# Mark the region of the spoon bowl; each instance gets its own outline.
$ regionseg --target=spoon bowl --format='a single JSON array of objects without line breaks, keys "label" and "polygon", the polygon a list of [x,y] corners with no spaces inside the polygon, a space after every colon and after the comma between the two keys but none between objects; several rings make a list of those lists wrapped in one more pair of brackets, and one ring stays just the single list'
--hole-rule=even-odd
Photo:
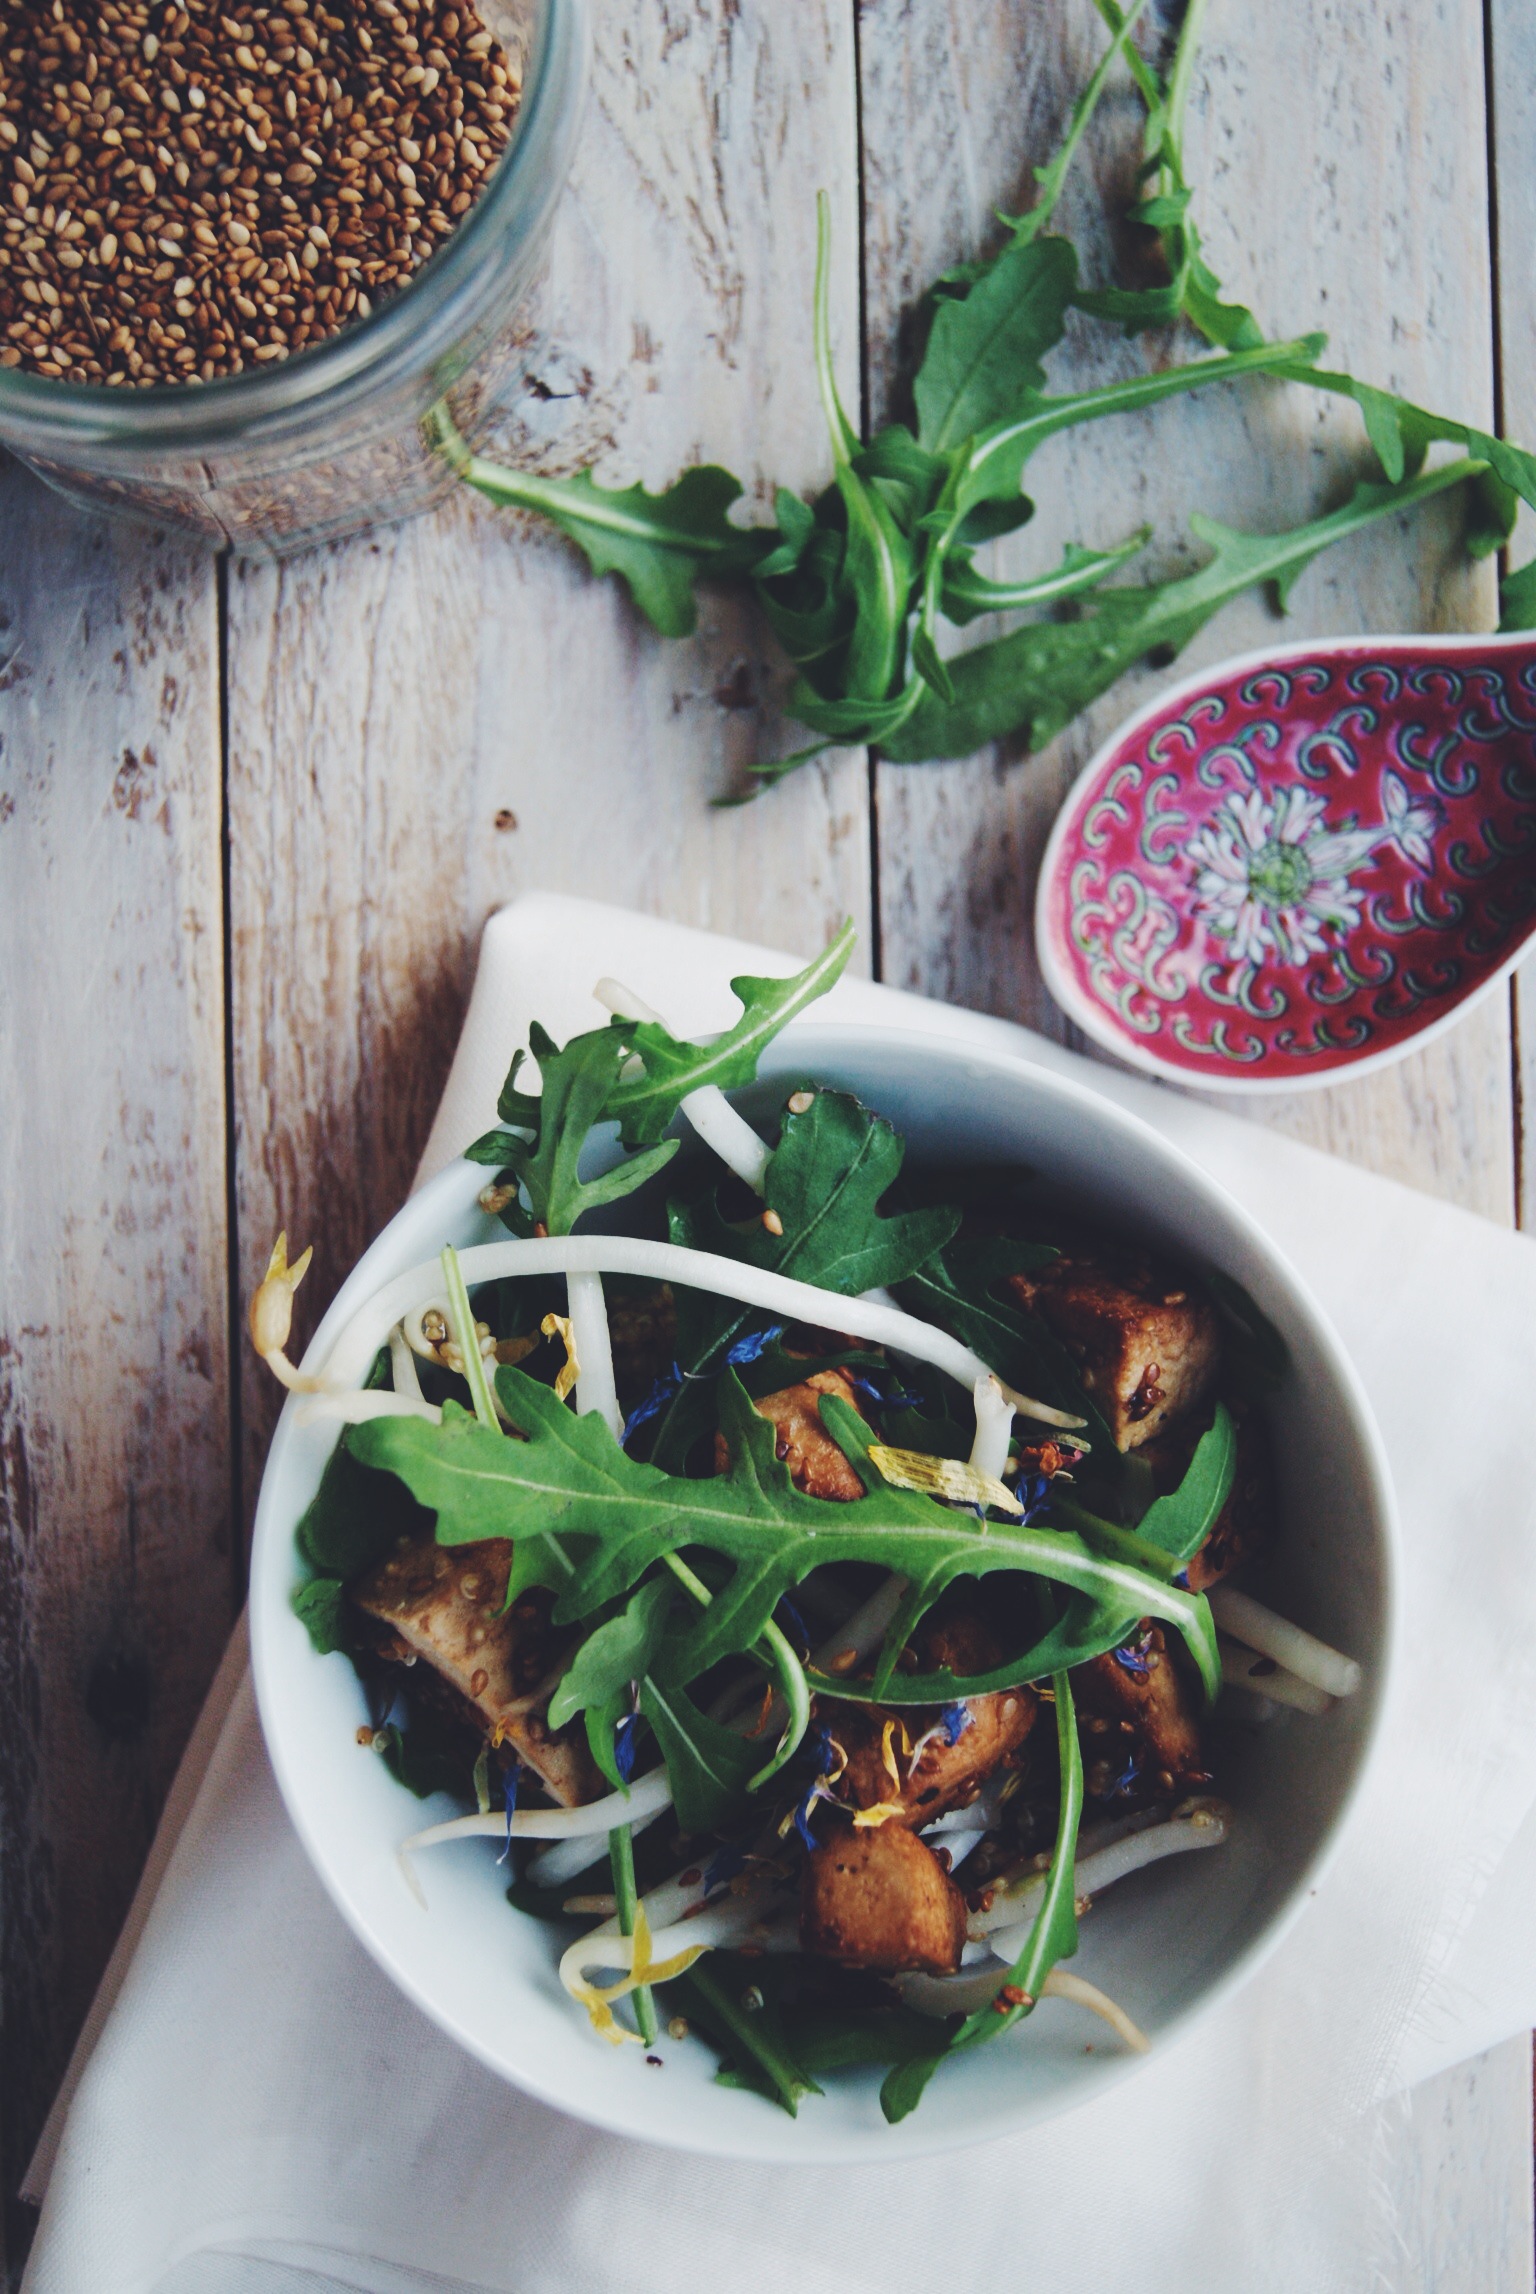
[{"label": "spoon bowl", "polygon": [[1391,1062],[1443,1030],[1507,976],[1536,932],[1536,635],[1518,634],[1314,641],[1205,668],[1157,697],[1102,748],[1075,782],[1047,846],[1036,900],[1036,938],[1045,984],[1066,1014],[1116,1057],[1167,1080],[1238,1093],[1305,1089]]}]

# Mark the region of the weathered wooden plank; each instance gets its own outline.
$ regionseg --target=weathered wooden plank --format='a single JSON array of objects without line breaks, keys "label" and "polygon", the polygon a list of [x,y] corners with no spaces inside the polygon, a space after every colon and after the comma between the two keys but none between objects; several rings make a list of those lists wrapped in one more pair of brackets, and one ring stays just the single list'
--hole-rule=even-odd
[{"label": "weathered wooden plank", "polygon": [[181,543],[84,519],[8,464],[0,486],[0,976],[6,983],[0,1058],[0,1855],[5,2199],[8,2203],[131,1893],[164,1791],[232,1620],[227,1350],[221,832],[214,567]]},{"label": "weathered wooden plank", "polygon": [[[1536,244],[1536,18],[1522,0],[1490,0],[1488,15],[1490,46],[1491,140],[1496,231],[1501,410],[1505,434],[1536,449],[1536,295],[1531,280],[1530,251]],[[1519,1188],[1521,1223],[1536,1227],[1536,959],[1523,965],[1515,983],[1516,1048],[1515,1077],[1521,1115]],[[1523,510],[1510,553],[1514,565],[1525,565],[1536,553],[1536,514]]]},{"label": "weathered wooden plank", "polygon": [[[448,1061],[484,915],[531,884],[609,897],[796,946],[818,945],[841,916],[868,912],[867,781],[861,758],[803,773],[769,810],[711,811],[744,757],[774,751],[773,665],[759,623],[739,601],[706,599],[693,641],[665,644],[639,623],[615,582],[592,583],[566,543],[463,500],[432,520],[285,568],[236,572],[230,604],[233,993],[242,1274],[249,1283],[278,1223],[318,1245],[313,1293],[322,1297],[404,1192]],[[856,126],[851,13],[841,0],[617,0],[602,12],[588,122],[506,431],[511,445],[551,471],[599,456],[604,482],[664,482],[694,459],[725,459],[760,496],[771,479],[819,483],[830,471],[809,357],[815,186],[834,194],[840,365],[851,400],[857,395]],[[253,1479],[272,1408],[260,1384],[246,1384],[247,1452]]]},{"label": "weathered wooden plank", "polygon": [[[1475,0],[1446,0],[1405,14],[1371,0],[1342,17],[1320,0],[1281,10],[1214,8],[1192,103],[1190,149],[1201,218],[1214,266],[1276,335],[1323,324],[1340,361],[1435,405],[1485,420],[1492,408],[1480,14]],[[940,268],[986,242],[992,209],[1026,203],[1029,166],[1048,155],[1104,36],[1086,2],[865,0],[860,47],[866,186],[868,354],[877,419],[898,388],[891,353],[912,295]],[[1025,764],[1006,746],[959,765],[878,770],[881,941],[887,978],[1064,1032],[1035,967],[1030,922],[1039,854],[1061,796],[1093,749],[1167,671],[1131,677],[1040,757]],[[1030,467],[1038,518],[997,552],[1010,570],[1049,565],[1066,539],[1109,540],[1152,522],[1151,574],[1191,563],[1181,521],[1197,505],[1232,524],[1272,530],[1315,513],[1369,466],[1353,409],[1264,384],[1243,394],[1215,391],[1057,439]],[[1267,1105],[1264,1119],[1507,1219],[1513,1199],[1507,1015],[1490,1006],[1425,1054],[1367,1082]],[[1486,626],[1493,619],[1492,572],[1453,563],[1454,507],[1355,540],[1304,575],[1283,625],[1256,599],[1230,607],[1186,654],[1182,667],[1306,632]],[[1102,201],[1124,191],[1135,159],[1135,106],[1109,104],[1061,213],[1100,279],[1111,263]],[[1101,329],[1075,329],[1052,371],[1059,387],[1133,371],[1147,353]]]},{"label": "weathered wooden plank", "polygon": [[1509,2039],[1465,2065],[1427,2081],[1406,2100],[1408,2119],[1404,2182],[1395,2195],[1402,2275],[1394,2280],[1396,2294],[1529,2294],[1532,2278],[1533,2224],[1531,2160],[1532,2074],[1530,2040],[1524,2036]]}]

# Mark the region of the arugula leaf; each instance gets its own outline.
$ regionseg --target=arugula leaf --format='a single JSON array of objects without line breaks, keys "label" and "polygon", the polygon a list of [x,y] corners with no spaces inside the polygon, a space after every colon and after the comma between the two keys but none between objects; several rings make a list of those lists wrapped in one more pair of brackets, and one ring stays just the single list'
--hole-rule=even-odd
[{"label": "arugula leaf", "polygon": [[656,1734],[666,1766],[680,1829],[690,1834],[722,1829],[741,1813],[750,1780],[762,1763],[762,1748],[704,1714],[676,1681],[648,1676],[642,1684],[640,1710]]},{"label": "arugula leaf", "polygon": [[1128,54],[1135,70],[1141,61],[1129,44],[1130,36],[1147,0],[1133,0],[1130,9],[1122,14],[1114,0],[1108,0],[1108,7],[1100,5],[1114,37],[1076,102],[1063,140],[1049,164],[1033,170],[1041,193],[1033,209],[1010,225],[1018,241],[1032,240],[1043,227],[1056,205],[1072,161],[1101,98],[1116,60]]},{"label": "arugula leaf", "polygon": [[944,617],[960,627],[987,613],[1057,604],[1093,588],[1144,548],[1150,529],[1143,527],[1125,543],[1105,551],[1091,551],[1074,544],[1066,545],[1061,566],[1053,571],[1012,582],[992,581],[974,572],[969,548],[954,547],[945,559],[940,605]]},{"label": "arugula leaf", "polygon": [[[777,2011],[771,1965],[715,1953],[709,1959],[732,1972],[723,1982],[710,1962],[698,1961],[667,1990],[679,1994],[690,2014],[712,2038],[721,2054],[734,2048],[755,2068],[756,2076],[741,2079],[780,2104],[793,2118],[802,2096],[823,2092],[792,2052]],[[763,2007],[750,2012],[739,2003],[749,1967],[752,1981],[763,1996]],[[722,2083],[734,2083],[737,2074],[722,2074]]]},{"label": "arugula leaf", "polygon": [[1059,340],[1077,282],[1076,252],[1065,238],[1022,238],[1007,248],[962,298],[944,296],[935,305],[924,358],[913,387],[920,446],[941,455],[1010,414],[1025,393],[1042,389],[1045,380],[1041,359]]},{"label": "arugula leaf", "polygon": [[1021,394],[1013,412],[972,436],[958,456],[946,494],[953,514],[962,515],[978,503],[1017,495],[1025,463],[1048,437],[1078,424],[1141,408],[1194,389],[1266,372],[1304,381],[1312,376],[1312,364],[1326,338],[1313,334],[1276,345],[1260,345],[1079,392],[1050,395],[1031,390]]},{"label": "arugula leaf", "polygon": [[1236,1428],[1226,1404],[1218,1402],[1212,1424],[1201,1437],[1178,1489],[1156,1499],[1136,1527],[1139,1538],[1160,1548],[1181,1563],[1187,1563],[1205,1542],[1230,1495],[1236,1464]]},{"label": "arugula leaf", "polygon": [[[573,1622],[628,1594],[661,1556],[696,1546],[731,1564],[731,1576],[664,1652],[668,1687],[685,1684],[725,1657],[750,1648],[767,1627],[779,1598],[815,1567],[858,1560],[905,1575],[911,1588],[899,1622],[903,1636],[956,1577],[1018,1570],[1176,1626],[1213,1690],[1218,1668],[1204,1599],[1096,1554],[1076,1535],[1012,1521],[986,1523],[883,1482],[864,1454],[873,1432],[851,1409],[842,1420],[827,1396],[823,1414],[866,1481],[866,1496],[841,1504],[799,1492],[775,1454],[775,1435],[730,1373],[719,1384],[720,1423],[731,1457],[728,1472],[702,1481],[675,1477],[627,1456],[596,1412],[578,1418],[535,1380],[504,1366],[496,1381],[502,1404],[525,1440],[509,1439],[447,1403],[441,1423],[385,1417],[349,1429],[345,1440],[365,1463],[395,1473],[437,1518],[437,1542],[450,1546],[496,1536],[515,1540],[508,1601],[534,1583],[556,1588],[555,1622]],[[893,1666],[898,1643],[889,1645],[875,1684]]]},{"label": "arugula leaf", "polygon": [[[591,1130],[601,1118],[629,1052],[630,1027],[620,1022],[573,1039],[559,1048],[537,1022],[530,1027],[530,1045],[540,1071],[542,1095],[527,1102],[538,1127],[532,1142],[507,1134],[505,1164],[527,1192],[533,1216],[550,1235],[569,1234],[584,1213],[628,1195],[668,1164],[681,1142],[667,1139],[587,1182],[579,1176],[579,1163]],[[504,1102],[514,1087],[510,1076]]]},{"label": "arugula leaf", "polygon": [[1500,587],[1500,615],[1499,628],[1501,632],[1517,631],[1536,627],[1536,559],[1506,576]]},{"label": "arugula leaf", "polygon": [[610,1085],[602,1105],[602,1116],[618,1121],[625,1146],[641,1148],[660,1139],[686,1095],[709,1084],[728,1091],[754,1081],[762,1052],[792,1019],[831,989],[846,967],[858,935],[850,918],[819,956],[794,976],[763,978],[744,975],[730,981],[731,990],[742,1007],[741,1018],[707,1045],[678,1040],[656,1023],[627,1023],[624,1039],[644,1064],[644,1076]]},{"label": "arugula leaf", "polygon": [[[712,1203],[668,1205],[671,1240],[779,1272],[848,1296],[899,1282],[951,1238],[960,1214],[942,1208],[882,1217],[878,1205],[900,1174],[905,1145],[891,1125],[845,1093],[818,1090],[804,1112],[787,1111],[764,1180],[765,1200],[783,1224],[781,1235],[771,1235],[759,1221],[740,1228],[723,1220]],[[679,1290],[677,1360],[684,1375],[680,1388],[658,1420],[650,1454],[657,1463],[680,1468],[709,1415],[708,1390],[700,1384],[754,1323],[755,1310],[715,1295]]]},{"label": "arugula leaf", "polygon": [[858,475],[853,459],[857,441],[838,397],[831,359],[828,296],[830,257],[830,218],[825,193],[818,196],[818,244],[815,295],[815,353],[817,374],[833,450],[835,482],[848,520],[842,581],[854,604],[854,620],[848,643],[844,679],[849,697],[877,702],[886,696],[898,670],[912,576],[911,548],[880,491]]},{"label": "arugula leaf", "polygon": [[347,1582],[379,1562],[401,1538],[425,1537],[430,1519],[393,1476],[371,1470],[341,1442],[328,1459],[316,1495],[300,1519],[295,1534],[298,1552],[318,1578]]},{"label": "arugula leaf", "polygon": [[996,1286],[1013,1274],[1032,1272],[1060,1255],[1052,1247],[1000,1239],[967,1237],[950,1241],[894,1287],[900,1303],[910,1311],[951,1331],[991,1366],[1008,1385],[1087,1420],[1086,1435],[1096,1467],[1111,1468],[1116,1454],[1109,1427],[1083,1385],[1075,1358],[1037,1315],[1012,1297],[999,1298]]},{"label": "arugula leaf", "polygon": [[584,1638],[550,1700],[549,1726],[557,1730],[584,1709],[604,1706],[643,1679],[661,1645],[673,1600],[673,1585],[665,1576],[642,1584],[624,1609]]},{"label": "arugula leaf", "polygon": [[636,605],[662,636],[678,638],[691,634],[698,618],[693,584],[703,576],[723,578],[748,572],[773,549],[773,531],[733,527],[726,513],[743,492],[739,479],[714,464],[690,469],[659,495],[637,485],[622,490],[599,487],[588,468],[562,480],[539,477],[472,456],[460,467],[463,479],[495,504],[533,510],[554,524],[581,548],[594,574],[618,573],[627,582]]},{"label": "arugula leaf", "polygon": [[1028,748],[1040,748],[1136,663],[1155,651],[1177,654],[1222,605],[1248,588],[1274,582],[1283,599],[1304,567],[1330,544],[1481,474],[1482,463],[1463,460],[1395,487],[1361,484],[1342,508],[1286,533],[1266,537],[1240,533],[1196,514],[1190,528],[1214,550],[1209,563],[1192,576],[1153,586],[1101,589],[1078,622],[1032,624],[949,660],[957,698],[952,706],[926,695],[904,727],[882,746],[894,762],[967,756],[987,743],[1022,731]]},{"label": "arugula leaf", "polygon": [[291,1606],[305,1626],[314,1651],[322,1656],[348,1647],[345,1629],[345,1588],[341,1579],[330,1576],[318,1576],[302,1582],[291,1595]]}]

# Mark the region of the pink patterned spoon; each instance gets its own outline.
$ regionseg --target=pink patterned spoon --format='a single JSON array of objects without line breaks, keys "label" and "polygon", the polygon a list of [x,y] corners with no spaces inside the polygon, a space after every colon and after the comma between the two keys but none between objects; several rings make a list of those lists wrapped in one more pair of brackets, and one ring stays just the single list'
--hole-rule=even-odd
[{"label": "pink patterned spoon", "polygon": [[1238,1092],[1300,1090],[1387,1063],[1446,1027],[1508,975],[1536,930],[1536,635],[1317,640],[1203,669],[1160,695],[1116,733],[1081,773],[1058,817],[1044,857],[1036,904],[1036,942],[1046,986],[1067,1015],[1118,1058],[1167,1079]]}]

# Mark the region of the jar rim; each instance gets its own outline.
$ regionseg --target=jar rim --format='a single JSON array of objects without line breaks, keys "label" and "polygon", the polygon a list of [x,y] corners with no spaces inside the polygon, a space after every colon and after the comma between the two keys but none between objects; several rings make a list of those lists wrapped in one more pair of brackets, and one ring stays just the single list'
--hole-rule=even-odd
[{"label": "jar rim", "polygon": [[406,364],[418,370],[462,331],[464,302],[484,299],[540,234],[566,177],[569,134],[584,86],[586,63],[585,0],[537,0],[533,45],[512,135],[482,194],[445,242],[399,290],[341,332],[278,361],[213,380],[136,387],[78,382],[0,367],[0,444],[13,438],[22,452],[73,443],[188,451],[252,437],[270,422],[290,425],[296,413],[319,414],[387,385]]}]

